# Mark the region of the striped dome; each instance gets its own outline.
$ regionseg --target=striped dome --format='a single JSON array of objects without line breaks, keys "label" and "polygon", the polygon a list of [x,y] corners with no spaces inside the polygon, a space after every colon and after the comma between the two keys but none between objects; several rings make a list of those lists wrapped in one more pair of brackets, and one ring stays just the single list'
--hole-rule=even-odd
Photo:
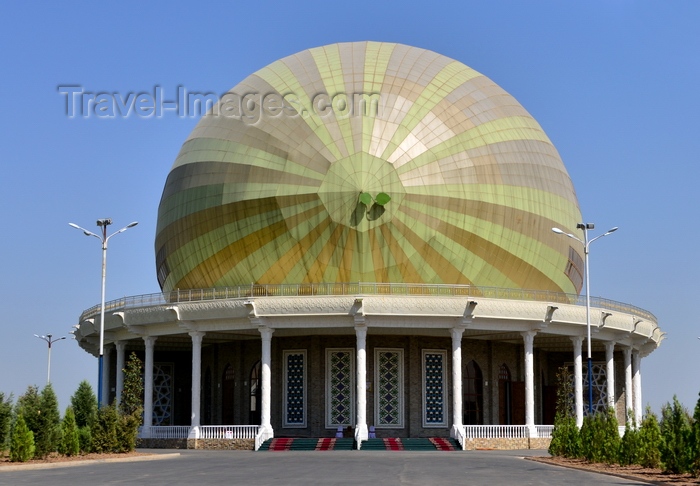
[{"label": "striped dome", "polygon": [[158,279],[163,290],[257,284],[347,282],[441,283],[576,292],[581,288],[581,250],[550,230],[554,225],[573,232],[581,217],[574,188],[557,151],[540,126],[516,100],[489,79],[462,63],[423,49],[389,43],[361,42],[338,44],[306,50],[273,63],[246,78],[225,95],[198,124],[183,145],[168,176],[159,207],[156,248]]}]

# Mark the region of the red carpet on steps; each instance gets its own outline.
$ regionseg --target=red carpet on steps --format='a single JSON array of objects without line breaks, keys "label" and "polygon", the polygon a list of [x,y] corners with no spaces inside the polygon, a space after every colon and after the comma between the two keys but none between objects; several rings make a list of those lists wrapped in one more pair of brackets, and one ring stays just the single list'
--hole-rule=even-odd
[{"label": "red carpet on steps", "polygon": [[435,445],[436,449],[443,451],[454,451],[455,449],[453,445],[447,439],[441,438],[436,438],[430,438],[429,440]]},{"label": "red carpet on steps", "polygon": [[322,451],[333,450],[335,445],[336,439],[334,438],[320,438],[317,443],[315,450],[320,451]]},{"label": "red carpet on steps", "polygon": [[289,450],[293,440],[292,438],[274,438],[271,442],[269,448],[270,451],[282,451]]},{"label": "red carpet on steps", "polygon": [[404,449],[401,439],[397,438],[385,438],[383,439],[385,446],[386,450],[391,450],[395,451]]}]

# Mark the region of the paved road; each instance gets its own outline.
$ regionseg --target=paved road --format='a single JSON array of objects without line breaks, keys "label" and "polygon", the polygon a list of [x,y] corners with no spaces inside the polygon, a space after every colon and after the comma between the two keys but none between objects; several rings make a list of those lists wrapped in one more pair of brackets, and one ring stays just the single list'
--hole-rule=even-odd
[{"label": "paved road", "polygon": [[609,476],[556,467],[521,459],[525,455],[538,455],[542,453],[537,451],[402,452],[372,452],[350,451],[304,452],[202,451],[158,451],[181,454],[162,460],[117,463],[107,462],[67,467],[16,471],[0,471],[0,485],[43,485],[50,486],[111,485],[213,485],[222,484],[248,486],[265,485],[283,486],[290,485],[359,485],[386,486],[393,485],[412,486],[441,485],[506,485],[521,486],[530,485],[559,486],[569,484],[580,486],[633,485],[646,484]]}]

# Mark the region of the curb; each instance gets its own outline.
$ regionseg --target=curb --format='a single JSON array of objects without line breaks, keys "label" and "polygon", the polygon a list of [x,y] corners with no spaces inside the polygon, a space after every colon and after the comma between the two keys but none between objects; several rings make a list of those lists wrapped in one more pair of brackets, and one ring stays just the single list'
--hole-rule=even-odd
[{"label": "curb", "polygon": [[0,473],[8,471],[37,470],[80,466],[98,463],[142,462],[143,461],[150,461],[166,459],[172,459],[180,456],[180,453],[165,453],[163,454],[153,454],[138,456],[118,458],[92,459],[60,462],[52,463],[30,464],[22,464],[6,466],[0,466]]},{"label": "curb", "polygon": [[557,464],[546,461],[538,461],[535,455],[531,457],[525,457],[524,459],[552,466],[578,470],[596,474],[600,474],[619,478],[638,482],[642,484],[663,486],[667,486],[673,484],[672,482],[661,482],[654,480],[647,479],[632,475],[627,475],[623,473],[609,472],[589,469],[581,466],[564,464]]}]

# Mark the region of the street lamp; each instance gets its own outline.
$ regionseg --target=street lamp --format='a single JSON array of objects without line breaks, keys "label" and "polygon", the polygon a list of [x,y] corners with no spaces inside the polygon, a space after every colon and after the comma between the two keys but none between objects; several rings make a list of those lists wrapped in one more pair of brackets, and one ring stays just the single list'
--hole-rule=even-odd
[{"label": "street lamp", "polygon": [[66,336],[60,338],[52,339],[52,334],[43,335],[41,336],[34,334],[34,336],[47,342],[48,344],[48,362],[47,381],[47,385],[50,384],[50,380],[51,358],[51,352],[52,344],[58,341],[66,339]]},{"label": "street lamp", "polygon": [[584,235],[584,239],[582,240],[572,234],[566,232],[554,226],[551,230],[557,234],[561,234],[578,241],[583,244],[585,257],[584,270],[586,285],[586,309],[587,331],[587,365],[589,404],[589,415],[593,414],[592,366],[591,347],[590,301],[589,251],[589,249],[591,243],[600,238],[609,235],[618,230],[618,227],[613,227],[605,233],[598,236],[590,240],[588,238],[588,230],[594,229],[594,223],[579,223],[576,228],[583,230]]},{"label": "street lamp", "polygon": [[98,219],[97,226],[101,228],[101,235],[96,234],[85,229],[73,223],[68,223],[72,227],[81,230],[87,236],[93,236],[100,240],[102,244],[102,271],[101,294],[100,321],[100,339],[99,343],[98,374],[98,408],[102,405],[103,397],[102,398],[103,380],[103,362],[104,340],[104,318],[105,296],[106,270],[106,261],[108,240],[113,236],[137,225],[139,222],[133,222],[108,236],[107,235],[107,226],[113,223],[111,219]]}]

